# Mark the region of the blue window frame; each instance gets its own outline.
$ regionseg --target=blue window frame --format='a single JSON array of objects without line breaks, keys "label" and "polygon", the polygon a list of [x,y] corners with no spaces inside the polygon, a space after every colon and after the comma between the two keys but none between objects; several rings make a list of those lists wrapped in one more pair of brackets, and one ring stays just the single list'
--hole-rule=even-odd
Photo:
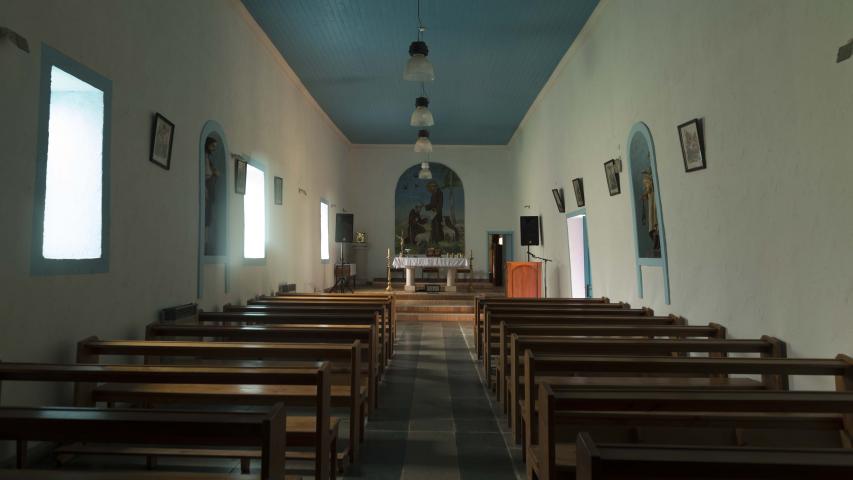
[{"label": "blue window frame", "polygon": [[46,45],[42,45],[38,138],[32,233],[31,271],[37,275],[81,274],[107,272],[109,268],[109,208],[110,176],[109,167],[112,84],[110,80]]}]

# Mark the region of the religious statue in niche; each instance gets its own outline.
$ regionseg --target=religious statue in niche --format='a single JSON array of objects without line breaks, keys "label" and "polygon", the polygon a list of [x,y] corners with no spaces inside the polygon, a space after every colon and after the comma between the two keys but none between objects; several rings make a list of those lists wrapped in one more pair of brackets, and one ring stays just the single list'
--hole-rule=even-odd
[{"label": "religious statue in niche", "polygon": [[217,182],[220,175],[219,170],[216,168],[214,156],[219,146],[218,140],[211,135],[205,142],[205,210],[204,214],[205,218],[204,247],[205,255],[217,255],[218,251],[216,242],[217,236],[213,232],[215,229],[214,223],[216,202],[216,192]]},{"label": "religious statue in niche", "polygon": [[650,170],[646,169],[641,172],[641,178],[642,190],[641,197],[643,206],[642,213],[642,224],[647,227],[648,234],[651,240],[651,251],[648,256],[655,258],[660,258],[660,244],[658,218],[655,197],[655,190],[653,178]]},{"label": "religious statue in niche", "polygon": [[399,253],[408,250],[417,255],[425,255],[428,248],[439,249],[444,252],[453,253],[464,252],[464,192],[461,180],[456,173],[445,165],[435,162],[430,162],[431,178],[419,178],[421,165],[417,164],[404,171],[398,180],[395,195],[395,233],[400,232],[398,238],[402,237],[402,244],[395,245]]}]

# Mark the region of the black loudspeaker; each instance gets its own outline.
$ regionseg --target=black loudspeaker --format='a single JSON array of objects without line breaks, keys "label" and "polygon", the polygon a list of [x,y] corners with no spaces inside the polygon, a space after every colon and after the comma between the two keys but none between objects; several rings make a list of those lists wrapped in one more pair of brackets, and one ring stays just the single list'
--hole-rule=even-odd
[{"label": "black loudspeaker", "polygon": [[354,238],[353,233],[353,214],[347,213],[336,213],[336,219],[335,242],[340,243],[352,243]]},{"label": "black loudspeaker", "polygon": [[521,245],[526,246],[530,245],[535,246],[540,244],[539,235],[540,231],[539,226],[539,216],[521,216],[520,219]]}]

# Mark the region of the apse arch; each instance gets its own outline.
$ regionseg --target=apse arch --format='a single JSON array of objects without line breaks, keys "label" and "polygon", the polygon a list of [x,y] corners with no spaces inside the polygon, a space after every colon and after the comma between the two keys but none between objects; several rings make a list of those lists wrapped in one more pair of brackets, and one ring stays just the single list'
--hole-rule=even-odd
[{"label": "apse arch", "polygon": [[655,149],[650,130],[644,122],[638,122],[631,129],[626,144],[629,177],[628,182],[631,194],[636,267],[638,295],[642,299],[644,295],[642,267],[656,267],[662,269],[664,299],[666,304],[670,304],[670,288],[665,229],[660,193],[660,184],[657,170]]},{"label": "apse arch", "polygon": [[432,178],[421,178],[422,165],[418,163],[406,169],[398,179],[395,190],[395,217],[394,221],[395,249],[397,254],[407,250],[411,254],[441,253],[456,254],[465,252],[465,202],[463,181],[454,170],[442,163],[430,162],[428,167]]},{"label": "apse arch", "polygon": [[[221,125],[212,119],[203,125],[199,140],[199,173],[198,177],[199,191],[198,270],[198,282],[197,295],[200,299],[203,295],[203,267],[207,264],[225,264],[225,292],[229,291],[227,254],[228,250],[228,196],[229,172],[227,159],[229,150],[226,135]],[[211,145],[211,140],[215,141],[216,145]]]}]

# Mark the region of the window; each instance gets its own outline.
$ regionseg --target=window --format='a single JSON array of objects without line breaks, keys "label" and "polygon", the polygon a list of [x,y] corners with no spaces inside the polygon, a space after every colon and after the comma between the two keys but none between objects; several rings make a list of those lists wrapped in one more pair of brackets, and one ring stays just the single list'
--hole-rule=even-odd
[{"label": "window", "polygon": [[266,232],[265,187],[265,174],[261,169],[249,164],[246,173],[246,190],[244,198],[244,259],[265,259]]},{"label": "window", "polygon": [[33,229],[34,238],[33,272],[43,274],[107,272],[108,246],[108,204],[109,182],[108,167],[111,82],[48,47],[43,48],[38,158]]},{"label": "window", "polygon": [[330,257],[329,240],[329,233],[328,229],[329,223],[329,206],[327,202],[321,200],[320,207],[320,255],[321,261],[329,261]]}]

